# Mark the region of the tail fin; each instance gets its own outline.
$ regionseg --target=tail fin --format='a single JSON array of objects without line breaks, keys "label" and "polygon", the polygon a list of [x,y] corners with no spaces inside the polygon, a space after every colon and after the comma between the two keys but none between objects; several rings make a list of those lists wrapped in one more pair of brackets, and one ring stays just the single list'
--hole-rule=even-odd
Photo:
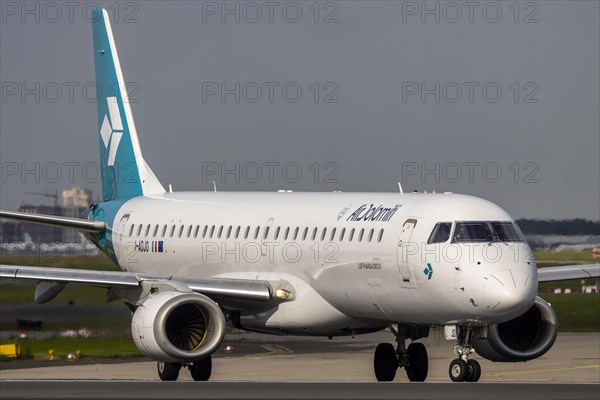
[{"label": "tail fin", "polygon": [[108,13],[102,9],[94,9],[93,14],[93,33],[96,82],[98,93],[97,104],[99,135],[100,159],[103,199],[105,201],[166,192],[160,183],[143,158],[133,117],[127,95],[126,88],[113,36]]}]

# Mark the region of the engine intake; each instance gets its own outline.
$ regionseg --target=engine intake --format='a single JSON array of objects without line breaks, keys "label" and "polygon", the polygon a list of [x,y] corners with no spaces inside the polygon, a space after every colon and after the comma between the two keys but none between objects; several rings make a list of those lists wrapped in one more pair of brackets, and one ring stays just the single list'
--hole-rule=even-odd
[{"label": "engine intake", "polygon": [[135,344],[143,354],[158,361],[171,362],[190,362],[200,360],[212,354],[222,342],[225,331],[225,320],[222,312],[216,303],[206,296],[195,293],[184,293],[171,291],[154,294],[136,309],[132,321],[132,333]]},{"label": "engine intake", "polygon": [[484,329],[480,337],[474,341],[473,346],[477,353],[488,360],[499,362],[507,362],[526,361],[540,357],[548,351],[554,343],[557,335],[558,318],[549,304],[540,297],[537,297],[532,307],[522,315],[512,320],[498,324],[492,324],[487,327],[487,336]]}]

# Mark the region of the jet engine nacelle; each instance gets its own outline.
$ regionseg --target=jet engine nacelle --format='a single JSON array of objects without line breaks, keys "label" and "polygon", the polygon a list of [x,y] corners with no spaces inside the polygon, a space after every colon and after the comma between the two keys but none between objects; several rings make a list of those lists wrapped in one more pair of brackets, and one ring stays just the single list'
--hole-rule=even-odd
[{"label": "jet engine nacelle", "polygon": [[557,335],[558,318],[549,304],[540,297],[536,297],[534,304],[529,310],[517,318],[503,323],[489,325],[486,332],[474,341],[473,346],[477,353],[488,360],[500,362],[509,362],[526,361],[540,357],[548,351],[554,343]]},{"label": "jet engine nacelle", "polygon": [[222,342],[225,331],[225,319],[223,313],[216,303],[206,296],[195,293],[184,293],[173,291],[167,291],[152,295],[136,308],[132,321],[132,335],[137,348],[145,355],[157,361],[170,362],[191,362],[200,360],[212,354]]}]

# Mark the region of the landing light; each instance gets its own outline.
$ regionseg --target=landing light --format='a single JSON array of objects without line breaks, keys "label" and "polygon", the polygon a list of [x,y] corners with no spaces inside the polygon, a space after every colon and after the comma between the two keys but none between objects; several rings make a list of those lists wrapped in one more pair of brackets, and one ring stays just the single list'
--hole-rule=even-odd
[{"label": "landing light", "polygon": [[278,289],[276,292],[275,297],[279,298],[277,299],[287,300],[292,298],[293,294],[291,291],[284,289]]}]

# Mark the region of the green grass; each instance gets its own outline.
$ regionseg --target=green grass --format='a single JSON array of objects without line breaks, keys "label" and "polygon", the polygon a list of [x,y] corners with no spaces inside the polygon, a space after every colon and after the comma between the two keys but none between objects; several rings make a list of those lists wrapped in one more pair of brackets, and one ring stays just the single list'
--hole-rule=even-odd
[{"label": "green grass", "polygon": [[[78,285],[69,285],[52,301],[52,305],[73,303],[79,305],[95,305],[104,304],[106,300],[106,289],[94,287]],[[30,282],[15,282],[3,282],[0,286],[0,305],[11,305],[33,303],[36,283]]]},{"label": "green grass", "polygon": [[45,359],[49,359],[49,351],[53,350],[55,355],[55,359],[66,359],[68,354],[80,351],[80,358],[118,358],[141,357],[142,355],[137,349],[130,336],[119,338],[92,338],[88,339],[82,338],[60,338],[49,340],[43,340],[20,339],[18,342],[21,347],[24,358]]},{"label": "green grass", "polygon": [[558,316],[559,324],[559,330],[562,332],[600,332],[600,295],[596,294],[578,295],[542,295],[540,296],[550,303]]},{"label": "green grass", "polygon": [[538,251],[533,253],[538,267],[556,266],[560,265],[577,264],[596,263],[600,262],[600,259],[592,257],[591,251],[564,251],[559,252],[547,251]]}]

